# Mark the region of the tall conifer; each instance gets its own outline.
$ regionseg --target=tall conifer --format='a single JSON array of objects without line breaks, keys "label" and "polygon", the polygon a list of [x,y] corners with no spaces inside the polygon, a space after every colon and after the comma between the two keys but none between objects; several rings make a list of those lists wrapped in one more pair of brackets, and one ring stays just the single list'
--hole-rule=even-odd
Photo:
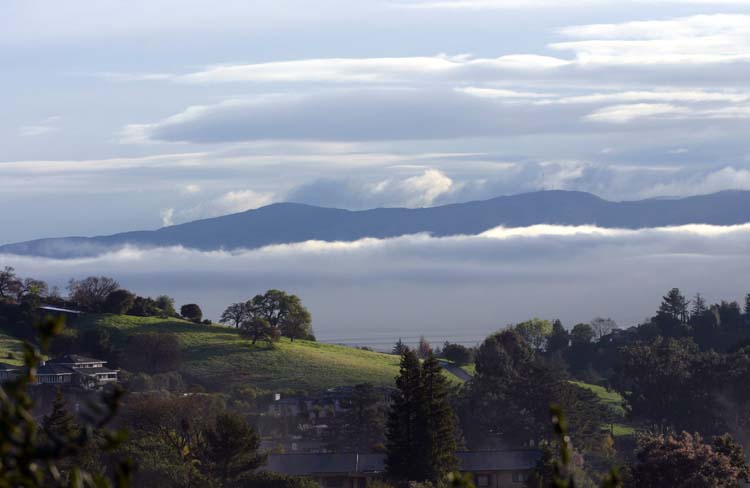
[{"label": "tall conifer", "polygon": [[421,391],[421,373],[419,361],[414,351],[406,347],[401,357],[400,373],[396,380],[397,392],[394,393],[393,400],[389,414],[387,430],[387,449],[386,468],[390,478],[404,480],[416,480],[416,473],[413,461],[418,445],[418,436]]},{"label": "tall conifer", "polygon": [[458,463],[455,453],[456,447],[456,434],[455,415],[450,403],[448,382],[437,359],[431,351],[422,366],[418,422],[419,429],[418,446],[415,465],[420,471],[417,480],[428,480],[435,483],[445,478],[448,473],[457,469]]}]

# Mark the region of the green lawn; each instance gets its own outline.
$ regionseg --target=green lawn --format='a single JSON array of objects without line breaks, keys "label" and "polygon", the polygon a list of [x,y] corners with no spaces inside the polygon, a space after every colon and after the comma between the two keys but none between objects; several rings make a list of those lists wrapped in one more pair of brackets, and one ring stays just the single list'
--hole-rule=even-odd
[{"label": "green lawn", "polygon": [[224,326],[195,324],[177,319],[165,319],[107,315],[91,315],[80,321],[79,327],[105,327],[113,330],[113,339],[117,345],[123,346],[129,335],[142,332],[169,332],[177,334],[183,347],[182,374],[212,390],[222,390],[239,385],[249,385],[266,390],[275,391],[288,389],[313,391],[343,385],[350,385],[367,382],[380,385],[392,385],[398,372],[399,356],[365,351],[348,347],[305,341],[282,340],[270,347],[264,343],[253,346],[250,341],[241,338],[236,330]]},{"label": "green lawn", "polygon": [[461,367],[462,369],[472,376],[476,374],[476,367],[475,363],[470,363],[472,364],[465,365]]},{"label": "green lawn", "polygon": [[580,387],[591,391],[596,394],[602,404],[606,405],[612,412],[615,418],[620,419],[620,421],[605,425],[607,428],[611,428],[615,437],[626,436],[630,436],[635,434],[635,428],[625,423],[625,410],[623,406],[623,397],[617,392],[613,390],[608,390],[601,386],[578,381],[572,381],[570,382]]},{"label": "green lawn", "polygon": [[0,333],[0,362],[16,365],[19,365],[23,363],[23,356],[22,341],[19,340],[7,335]]}]

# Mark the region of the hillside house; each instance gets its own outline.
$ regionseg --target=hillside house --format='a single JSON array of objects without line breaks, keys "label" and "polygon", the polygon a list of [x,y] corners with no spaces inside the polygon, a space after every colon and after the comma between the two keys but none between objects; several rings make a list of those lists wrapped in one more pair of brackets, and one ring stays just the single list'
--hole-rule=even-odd
[{"label": "hillside house", "polygon": [[[370,480],[383,477],[385,470],[385,454],[327,453],[325,454],[270,454],[264,470],[276,472],[292,476],[304,476],[315,480],[324,488],[365,488]],[[520,488],[526,485],[541,456],[540,451],[530,450],[517,450],[515,451],[493,451],[457,452],[460,472],[471,474],[477,488]]]},{"label": "hillside house", "polygon": [[[106,361],[86,357],[73,354],[66,354],[42,363],[36,369],[36,385],[53,385],[77,387],[88,389],[95,389],[108,383],[117,382],[119,370],[114,370],[106,367]],[[23,370],[23,366],[16,366],[0,363],[0,382],[16,378]]]},{"label": "hillside house", "polygon": [[0,382],[8,381],[17,377],[18,372],[21,368],[18,366],[12,365],[5,363],[0,363]]}]

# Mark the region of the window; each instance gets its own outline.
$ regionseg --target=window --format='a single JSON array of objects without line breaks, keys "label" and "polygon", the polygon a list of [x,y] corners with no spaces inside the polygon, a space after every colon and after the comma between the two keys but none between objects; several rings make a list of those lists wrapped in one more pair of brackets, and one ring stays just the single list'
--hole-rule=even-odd
[{"label": "window", "polygon": [[477,475],[476,482],[477,486],[480,487],[489,487],[490,485],[490,477],[487,475]]},{"label": "window", "polygon": [[517,472],[512,474],[512,479],[514,483],[524,483],[528,481],[529,479],[529,474],[524,472]]}]

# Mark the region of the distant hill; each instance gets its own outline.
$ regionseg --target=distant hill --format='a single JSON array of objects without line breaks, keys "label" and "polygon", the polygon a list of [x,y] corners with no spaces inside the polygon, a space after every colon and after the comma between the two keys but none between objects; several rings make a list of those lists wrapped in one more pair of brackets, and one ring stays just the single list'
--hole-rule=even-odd
[{"label": "distant hill", "polygon": [[728,225],[750,222],[750,191],[729,191],[694,197],[617,202],[607,201],[589,193],[566,191],[541,191],[472,202],[417,209],[388,208],[354,211],[292,203],[280,203],[241,213],[191,222],[150,231],[137,231],[104,236],[43,239],[0,246],[0,253],[66,258],[94,255],[129,244],[141,246],[168,246],[177,245],[202,250],[256,248],[272,244],[302,242],[307,240],[350,241],[366,237],[384,238],[424,232],[439,236],[480,233],[496,226],[520,227],[538,224],[580,225],[591,224],[611,228],[617,227],[630,229],[698,223]]}]

